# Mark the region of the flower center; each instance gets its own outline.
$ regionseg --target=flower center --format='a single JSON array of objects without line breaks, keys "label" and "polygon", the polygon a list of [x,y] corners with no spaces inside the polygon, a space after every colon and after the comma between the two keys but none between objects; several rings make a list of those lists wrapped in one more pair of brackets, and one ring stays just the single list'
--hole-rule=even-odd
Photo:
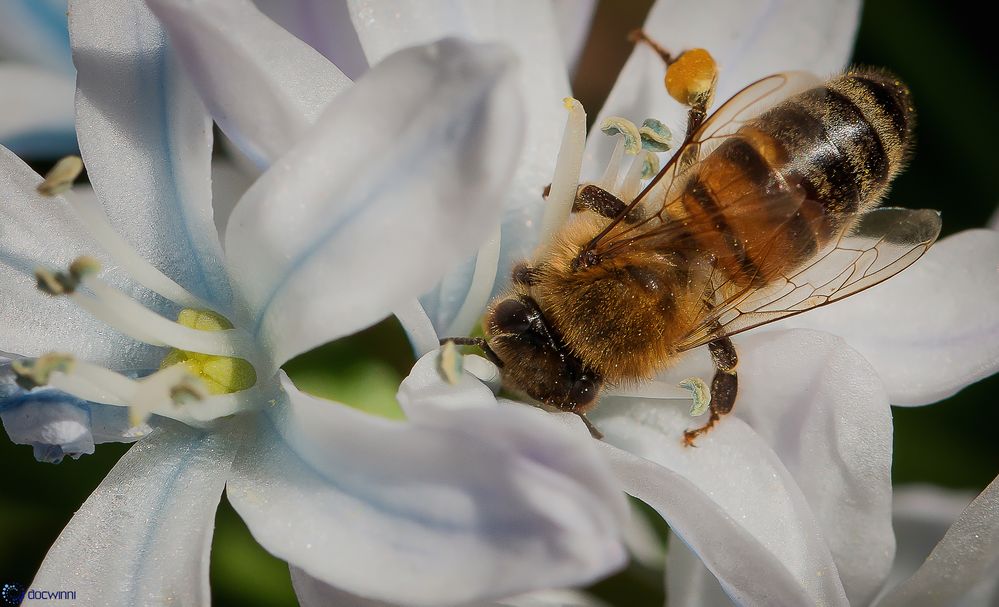
[{"label": "flower center", "polygon": [[[232,393],[248,389],[256,383],[257,377],[253,366],[245,359],[234,357],[206,354],[173,348],[161,362],[160,368],[164,369],[176,365],[182,365],[191,375],[199,378],[209,393],[215,395]],[[214,332],[233,329],[233,325],[223,316],[213,311],[185,308],[180,312],[177,321],[182,326],[197,330]]]},{"label": "flower center", "polygon": [[228,319],[142,258],[112,227],[99,204],[90,199],[70,198],[74,212],[88,231],[132,280],[178,305],[182,309],[176,321],[165,317],[98,277],[100,263],[91,257],[80,257],[64,272],[39,267],[35,272],[39,289],[50,295],[68,298],[98,319],[140,342],[170,348],[157,371],[148,376],[137,378],[76,359],[66,354],[50,354],[35,360],[20,361],[13,367],[23,387],[49,386],[87,401],[129,407],[133,424],[137,425],[153,414],[164,415],[195,426],[205,426],[215,419],[253,408],[263,400],[257,392],[268,388],[258,386],[256,368],[267,368],[269,363],[250,334],[234,326]]}]

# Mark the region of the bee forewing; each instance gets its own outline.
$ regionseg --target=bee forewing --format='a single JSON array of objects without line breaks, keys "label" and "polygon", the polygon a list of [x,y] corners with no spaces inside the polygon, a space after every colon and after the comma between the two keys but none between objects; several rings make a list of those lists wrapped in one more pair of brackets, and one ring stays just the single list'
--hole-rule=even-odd
[{"label": "bee forewing", "polygon": [[729,336],[837,301],[871,287],[889,278],[915,262],[935,241],[941,229],[940,215],[936,211],[898,208],[881,208],[859,214],[843,228],[837,238],[819,253],[787,275],[774,279],[760,289],[734,287],[729,280],[717,286],[716,292],[729,294],[716,303],[680,342],[679,350],[688,350],[725,336]]}]

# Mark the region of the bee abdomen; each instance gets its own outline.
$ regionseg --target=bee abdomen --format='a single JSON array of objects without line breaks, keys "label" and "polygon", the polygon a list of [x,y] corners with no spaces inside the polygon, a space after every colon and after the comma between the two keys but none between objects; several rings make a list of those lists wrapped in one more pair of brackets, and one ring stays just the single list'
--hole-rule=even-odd
[{"label": "bee abdomen", "polygon": [[875,206],[886,191],[891,180],[903,165],[911,137],[913,114],[908,91],[900,81],[885,73],[855,70],[793,97],[760,116],[751,126],[772,137],[784,153],[785,161],[781,171],[790,183],[801,185],[810,199],[820,202],[832,214],[849,213]]}]

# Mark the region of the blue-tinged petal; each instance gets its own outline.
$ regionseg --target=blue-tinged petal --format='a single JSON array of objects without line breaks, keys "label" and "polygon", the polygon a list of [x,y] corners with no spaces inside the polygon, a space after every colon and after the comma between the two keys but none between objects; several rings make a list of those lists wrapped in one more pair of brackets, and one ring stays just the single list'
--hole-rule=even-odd
[{"label": "blue-tinged petal", "polygon": [[450,39],[401,52],[383,62],[332,102],[311,133],[256,181],[234,210],[226,232],[226,249],[231,271],[253,316],[248,323],[278,364],[299,353],[372,324],[432,286],[451,265],[464,258],[494,227],[502,210],[497,203],[506,190],[521,145],[521,111],[509,53],[497,45],[482,45]]},{"label": "blue-tinged petal", "polygon": [[82,602],[92,605],[206,605],[210,602],[209,581],[209,553],[216,509],[236,450],[235,437],[228,432],[206,434],[178,424],[157,431],[133,446],[121,459],[77,512],[51,548],[31,586],[37,588],[71,588]]},{"label": "blue-tinged petal", "polygon": [[921,607],[987,607],[995,604],[999,594],[996,586],[999,579],[999,477],[997,477],[961,514],[913,576],[889,592],[877,605],[886,607],[917,605]]},{"label": "blue-tinged petal", "polygon": [[921,405],[936,402],[999,370],[999,234],[991,230],[972,230],[951,236],[939,242],[916,264],[882,284],[837,303],[781,322],[779,326],[812,328],[839,335],[869,361],[884,382],[893,405]]},{"label": "blue-tinged petal", "polygon": [[[695,48],[706,48],[717,61],[720,71],[715,98],[716,106],[753,81],[776,72],[799,70],[811,71],[823,78],[845,68],[851,54],[860,11],[860,0],[748,0],[737,2],[725,0],[658,0],[649,14],[643,27],[648,35],[674,52]],[[666,94],[663,83],[664,65],[659,56],[646,46],[637,46],[623,68],[595,123],[609,116],[622,116],[636,122],[652,117],[663,121],[676,134],[683,133],[686,125],[686,109]],[[583,178],[599,178],[615,144],[613,138],[596,135],[590,142],[584,162]]]},{"label": "blue-tinged petal", "polygon": [[[65,352],[102,365],[121,370],[156,368],[162,350],[136,342],[95,319],[68,298],[49,297],[38,290],[34,272],[38,266],[64,270],[76,257],[90,255],[107,261],[100,246],[86,234],[65,199],[60,196],[49,198],[38,195],[36,188],[43,179],[10,151],[0,147],[0,351],[27,356],[37,356],[51,351]],[[118,286],[128,288],[126,282],[108,271],[108,278]],[[85,189],[80,195],[89,195]]]},{"label": "blue-tinged petal", "polygon": [[[38,390],[19,394],[0,395],[0,419],[12,443],[32,446],[36,461],[59,464],[66,455],[76,459],[83,455],[93,453],[95,445],[90,429],[89,408],[85,402],[55,390]],[[11,386],[0,385],[0,393]],[[0,382],[5,374],[0,367]]]},{"label": "blue-tinged petal", "polygon": [[274,21],[321,53],[338,67],[351,80],[357,80],[369,67],[352,22],[346,0],[254,0],[255,4]]},{"label": "blue-tinged petal", "polygon": [[72,77],[20,63],[4,62],[0,64],[0,114],[0,143],[20,156],[26,158],[52,158],[76,152],[77,146],[74,124],[73,97],[76,89]]},{"label": "blue-tinged petal", "polygon": [[165,33],[141,0],[72,0],[70,8],[70,25],[75,63],[78,70],[77,127],[82,155],[91,181],[114,226],[150,262],[193,293],[225,309],[231,297],[211,208],[211,170],[212,124],[204,105],[169,45]]},{"label": "blue-tinged petal", "polygon": [[[520,61],[519,77],[526,110],[522,120],[526,133],[523,151],[502,203],[505,210],[494,293],[507,284],[512,264],[527,257],[536,247],[543,203],[542,192],[551,181],[565,121],[562,99],[570,94],[568,79],[555,17],[549,2],[522,0],[499,2],[452,0],[410,0],[388,3],[366,0],[349,0],[352,18],[370,64],[375,65],[390,53],[404,47],[428,42],[444,36],[458,36],[475,40],[501,42],[510,46]],[[466,298],[473,278],[473,264],[464,264],[449,271],[438,291],[421,299],[438,332],[465,334],[472,329],[472,323],[465,321],[462,326],[451,326]],[[490,294],[488,288],[473,308],[484,309]]]},{"label": "blue-tinged petal", "polygon": [[[575,451],[558,452],[558,446],[567,444],[565,429],[542,412],[521,406],[463,409],[427,422],[402,422],[371,416],[351,408],[300,393],[284,378],[289,404],[269,409],[269,417],[262,416],[257,436],[243,444],[227,489],[229,498],[261,545],[313,578],[359,596],[414,605],[447,605],[504,596],[533,589],[581,585],[620,566],[626,557],[617,534],[625,504],[619,493],[610,505],[598,489],[581,482],[576,468],[591,460],[569,463]],[[602,476],[589,474],[590,482]]]},{"label": "blue-tinged petal", "polygon": [[110,442],[134,442],[152,430],[147,424],[132,428],[125,408],[88,402],[54,389],[38,388],[28,391],[17,385],[8,361],[0,357],[0,419],[12,443],[32,446],[36,460],[51,463],[60,463],[66,455],[76,459],[83,455],[94,453],[95,444]]},{"label": "blue-tinged petal", "polygon": [[4,0],[0,5],[0,58],[23,61],[71,77],[74,70],[71,59],[69,37],[67,30],[67,0]]},{"label": "blue-tinged petal", "polygon": [[683,447],[682,431],[694,425],[684,409],[663,401],[650,401],[634,398],[607,398],[590,417],[606,438],[600,444],[626,492],[648,503],[662,515],[676,535],[688,544],[721,582],[727,594],[740,604],[763,605],[848,605],[847,598],[821,528],[799,487],[770,446],[743,421],[730,415],[711,432],[699,438],[695,449]]},{"label": "blue-tinged petal", "polygon": [[332,98],[350,85],[350,80],[335,66],[313,49],[260,13],[250,0],[148,0],[148,4],[162,22],[214,118],[229,138],[262,169],[267,166],[294,145],[309,129]]}]

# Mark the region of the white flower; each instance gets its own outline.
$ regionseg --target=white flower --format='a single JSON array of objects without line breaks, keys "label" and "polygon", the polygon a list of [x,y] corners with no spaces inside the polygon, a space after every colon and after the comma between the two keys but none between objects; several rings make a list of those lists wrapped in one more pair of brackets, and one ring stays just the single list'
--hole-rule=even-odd
[{"label": "white flower", "polygon": [[[109,411],[149,413],[153,430],[129,451],[76,514],[52,548],[32,585],[47,588],[67,583],[89,604],[208,603],[208,559],[215,509],[223,489],[258,541],[300,571],[346,591],[411,604],[441,605],[587,582],[621,565],[624,555],[618,537],[625,501],[589,440],[562,429],[555,419],[527,408],[474,407],[452,412],[432,394],[400,393],[408,421],[391,421],[299,392],[279,368],[289,358],[377,321],[439,280],[448,261],[466,255],[500,215],[495,200],[504,190],[520,147],[520,110],[509,53],[496,46],[447,41],[394,54],[354,86],[321,57],[245,5],[226,0],[217,6],[254,26],[230,30],[245,52],[267,60],[276,72],[229,74],[244,81],[230,110],[255,121],[264,116],[284,127],[269,132],[273,163],[233,210],[222,248],[210,212],[211,120],[154,16],[137,0],[81,0],[70,3],[70,28],[78,76],[76,130],[97,200],[72,195],[47,199],[35,193],[40,178],[10,152],[0,149],[0,305],[0,351],[15,353],[20,368],[48,352],[70,353],[33,377],[57,390],[14,391],[7,381],[1,405],[8,432],[40,433],[53,428],[63,448],[71,432],[98,434],[86,423]],[[199,368],[223,393],[177,405],[178,365],[152,373],[177,350],[211,355]],[[107,271],[98,276],[77,266],[67,276],[48,275],[67,292],[56,299],[39,293],[32,274],[36,267],[63,268],[82,255],[100,256]],[[235,357],[249,362],[254,372],[214,373],[209,364],[231,365]],[[304,81],[283,67],[309,66],[311,61],[323,67]],[[158,3],[183,15],[190,2]],[[42,427],[23,414],[45,411]],[[468,398],[493,400],[480,386]],[[288,107],[312,111],[308,123]],[[214,310],[216,317],[196,316],[191,309]]]},{"label": "white flower", "polygon": [[0,143],[23,157],[52,157],[76,151],[76,144],[73,117],[74,69],[71,61],[69,39],[66,27],[66,0],[6,0],[0,4],[0,108]]},{"label": "white flower", "polygon": [[[891,567],[895,542],[891,527],[891,418],[888,403],[921,404],[932,402],[994,372],[999,358],[999,322],[998,239],[993,232],[963,232],[938,244],[918,264],[885,284],[832,306],[735,339],[740,356],[740,393],[735,412],[693,449],[681,448],[682,431],[698,423],[668,401],[678,380],[696,373],[708,378],[711,369],[703,352],[692,353],[677,371],[643,390],[647,397],[607,398],[592,417],[607,439],[600,445],[626,491],[652,504],[736,600],[748,604],[866,603],[873,599]],[[513,261],[528,256],[537,242],[544,205],[538,194],[552,178],[564,112],[558,101],[569,93],[551,10],[545,3],[409,2],[386,4],[358,0],[347,5],[368,64],[376,65],[393,50],[450,35],[507,42],[521,57],[526,109],[527,143],[506,199],[503,224],[471,260],[454,269],[420,302],[395,309],[418,349],[426,354],[402,388],[436,395],[458,408],[475,401],[467,395],[478,389],[467,374],[457,388],[445,385],[437,374],[435,349],[438,335],[462,335],[475,327],[489,298],[503,288]],[[771,73],[799,68],[828,75],[846,66],[860,5],[855,2],[739,3],[657,2],[644,26],[648,34],[673,48],[707,47],[723,69],[716,98],[725,99],[747,83]],[[235,23],[235,16],[210,2],[198,3],[204,13],[165,8],[179,2],[156,1],[174,37],[185,40],[186,60],[223,130],[247,151],[287,140],[267,138],[275,123],[221,110],[238,106],[234,92],[250,72],[269,83],[267,60],[249,52],[241,37],[218,23]],[[660,118],[676,128],[683,124],[683,110],[662,92],[662,61],[646,48],[637,48],[624,69],[601,115]],[[598,134],[587,148],[583,176],[596,176],[610,154],[609,140]],[[324,80],[324,71],[300,62],[293,67],[282,62],[282,82]],[[473,356],[466,364],[491,381],[496,375]],[[584,427],[572,416],[564,421],[585,436]],[[300,109],[301,124],[309,124],[311,114]]]}]

